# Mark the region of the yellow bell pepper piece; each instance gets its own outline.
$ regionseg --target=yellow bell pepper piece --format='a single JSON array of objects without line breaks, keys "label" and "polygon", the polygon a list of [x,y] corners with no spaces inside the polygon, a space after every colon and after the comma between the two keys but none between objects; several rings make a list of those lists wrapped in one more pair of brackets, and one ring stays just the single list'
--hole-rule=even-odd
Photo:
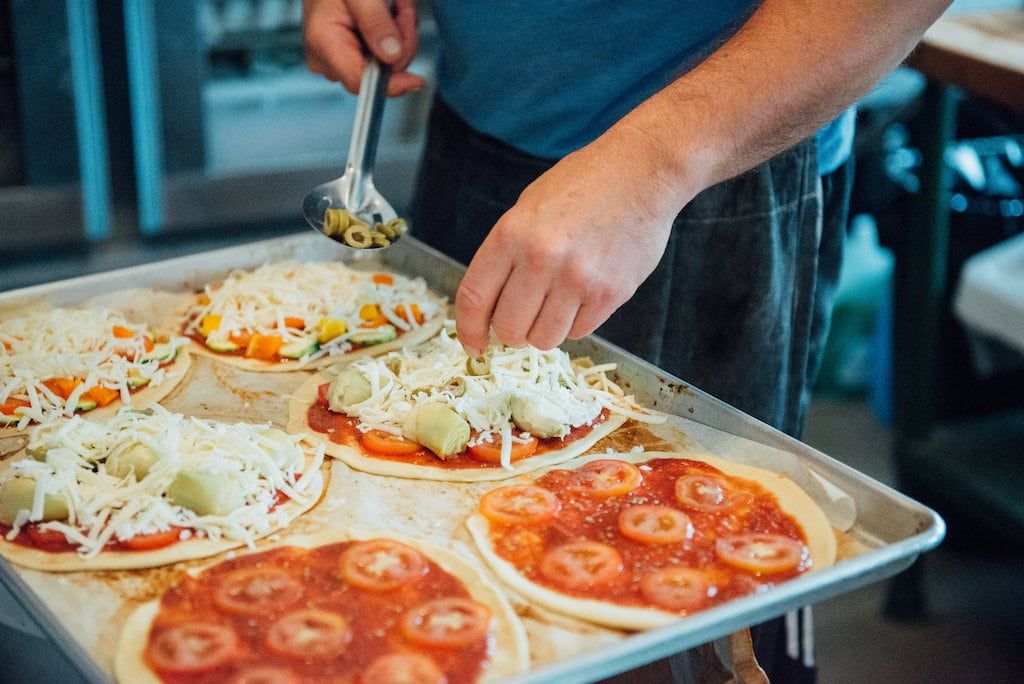
[{"label": "yellow bell pepper piece", "polygon": [[318,341],[320,344],[324,344],[347,332],[347,324],[343,321],[332,319],[321,319],[317,325]]},{"label": "yellow bell pepper piece", "polygon": [[205,316],[202,321],[200,327],[200,332],[204,337],[208,337],[211,333],[219,328],[221,323],[222,317],[219,315],[210,314]]},{"label": "yellow bell pepper piece", "polygon": [[360,309],[359,314],[360,318],[366,321],[374,320],[380,317],[381,315],[379,308],[376,304],[365,304]]}]

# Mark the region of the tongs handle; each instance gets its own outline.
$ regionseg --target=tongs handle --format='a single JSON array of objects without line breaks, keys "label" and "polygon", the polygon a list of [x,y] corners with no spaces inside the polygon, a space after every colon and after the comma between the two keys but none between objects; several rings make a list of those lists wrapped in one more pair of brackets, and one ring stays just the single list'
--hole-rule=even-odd
[{"label": "tongs handle", "polygon": [[[350,181],[344,191],[344,206],[353,211],[359,211],[363,206],[367,184],[371,182],[381,128],[384,108],[391,71],[390,65],[381,62],[367,50],[366,53],[367,61],[362,74],[347,161],[345,175]],[[389,9],[394,13],[394,4],[392,0],[389,4]]]}]

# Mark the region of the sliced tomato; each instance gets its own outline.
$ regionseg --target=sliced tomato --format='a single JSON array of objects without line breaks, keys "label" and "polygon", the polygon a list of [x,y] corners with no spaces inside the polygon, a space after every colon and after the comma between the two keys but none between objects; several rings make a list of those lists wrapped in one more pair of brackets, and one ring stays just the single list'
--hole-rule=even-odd
[{"label": "sliced tomato", "polygon": [[44,548],[56,549],[60,550],[74,548],[62,532],[55,530],[43,528],[38,524],[29,524],[22,527],[22,532],[26,534],[31,542],[35,545]]},{"label": "sliced tomato", "polygon": [[360,684],[445,684],[446,677],[436,663],[426,656],[413,653],[393,653],[378,658],[371,663],[367,669],[363,671],[359,680]]},{"label": "sliced tomato", "polygon": [[401,620],[401,631],[410,640],[422,646],[456,648],[465,646],[486,637],[489,627],[491,615],[489,608],[470,599],[458,598],[443,598],[426,602],[406,612]]},{"label": "sliced tomato", "polygon": [[623,559],[615,548],[606,544],[585,540],[581,540],[557,546],[546,553],[540,564],[540,572],[548,579],[569,588],[581,589],[610,584],[620,575],[623,569]]},{"label": "sliced tomato", "polygon": [[284,324],[286,328],[293,328],[301,330],[305,329],[305,320],[300,317],[292,317],[286,316],[283,320]]},{"label": "sliced tomato", "polygon": [[705,573],[691,568],[672,567],[662,569],[644,576],[641,582],[641,592],[646,599],[659,607],[674,611],[692,611],[702,607],[708,598],[713,587]]},{"label": "sliced tomato", "polygon": [[503,524],[539,525],[552,520],[560,509],[560,501],[554,493],[540,487],[529,485],[513,485],[498,488],[485,494],[480,503],[480,512],[490,521]]},{"label": "sliced tomato", "polygon": [[394,277],[392,275],[384,273],[374,274],[371,278],[372,282],[376,284],[387,285],[393,285],[394,281]]},{"label": "sliced tomato", "polygon": [[301,678],[295,673],[287,669],[270,666],[250,666],[239,671],[228,680],[228,684],[301,684]]},{"label": "sliced tomato", "polygon": [[618,516],[618,528],[623,535],[633,540],[648,544],[670,544],[680,542],[692,536],[693,528],[689,516],[679,510],[663,505],[635,505],[623,510]]},{"label": "sliced tomato", "polygon": [[343,616],[337,613],[316,609],[303,609],[286,614],[270,625],[266,635],[266,644],[269,649],[279,655],[290,658],[323,660],[333,658],[343,653],[352,637],[351,629]]},{"label": "sliced tomato", "polygon": [[184,528],[178,527],[173,527],[168,530],[145,534],[139,534],[121,542],[128,549],[134,551],[146,551],[166,547],[180,540],[180,535]]},{"label": "sliced tomato", "polygon": [[317,389],[318,402],[325,405],[329,405],[329,401],[328,394],[330,386],[330,383],[324,383],[319,385]]},{"label": "sliced tomato", "polygon": [[389,591],[416,581],[422,577],[428,568],[423,556],[416,549],[398,542],[382,539],[356,543],[345,550],[340,558],[340,569],[342,578],[351,585],[371,591]]},{"label": "sliced tomato", "polygon": [[692,474],[680,477],[676,480],[675,493],[677,501],[685,507],[708,512],[721,512],[735,507],[742,499],[743,495],[722,478],[714,475],[706,474]]},{"label": "sliced tomato", "polygon": [[[501,443],[499,441],[494,443],[481,443],[468,448],[469,455],[478,460],[490,463],[500,463],[501,449]],[[529,441],[525,442],[513,441],[511,448],[511,461],[515,462],[531,456],[536,452],[539,444],[538,439],[531,437]]]},{"label": "sliced tomato", "polygon": [[302,597],[304,590],[301,582],[281,569],[270,567],[256,567],[236,570],[220,579],[213,597],[213,603],[219,609],[228,613],[248,615],[261,615],[278,612],[292,606]]},{"label": "sliced tomato", "polygon": [[728,536],[718,539],[715,546],[716,556],[725,563],[739,569],[754,573],[772,574],[797,569],[808,557],[808,549],[803,543],[781,535],[755,533]]},{"label": "sliced tomato", "polygon": [[642,473],[636,466],[628,462],[612,459],[600,459],[588,463],[574,473],[569,485],[570,489],[588,494],[595,497],[604,498],[625,494],[636,488],[642,482]]},{"label": "sliced tomato", "polygon": [[209,673],[231,663],[241,655],[241,646],[238,636],[231,627],[219,624],[200,622],[187,622],[164,630],[151,640],[148,649],[149,658],[155,668],[165,674],[180,675],[195,675]]},{"label": "sliced tomato", "polygon": [[0,413],[7,415],[15,415],[16,409],[30,406],[30,402],[24,400],[8,398],[3,404],[0,404]]},{"label": "sliced tomato", "polygon": [[422,448],[417,442],[379,430],[371,430],[360,435],[360,444],[366,450],[377,454],[393,456],[409,455],[417,452]]}]

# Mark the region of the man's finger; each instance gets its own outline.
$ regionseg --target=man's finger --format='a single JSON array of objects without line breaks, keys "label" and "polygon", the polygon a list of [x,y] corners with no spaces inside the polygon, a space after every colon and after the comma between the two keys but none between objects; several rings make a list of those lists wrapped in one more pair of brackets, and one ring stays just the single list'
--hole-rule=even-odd
[{"label": "man's finger", "polygon": [[530,331],[543,305],[546,289],[536,269],[520,267],[514,267],[499,296],[491,321],[491,326],[501,342],[512,347],[521,347],[527,344]]},{"label": "man's finger", "polygon": [[567,336],[570,340],[578,340],[592,333],[611,316],[616,307],[610,307],[603,303],[587,302],[582,305],[578,311]]},{"label": "man's finger", "polygon": [[456,323],[459,340],[468,353],[475,356],[483,352],[489,343],[489,334],[492,315],[499,296],[511,271],[512,265],[505,252],[494,247],[493,230],[472,260],[456,294]]},{"label": "man's finger", "polygon": [[393,65],[395,71],[403,71],[409,66],[418,51],[418,19],[416,6],[414,0],[397,0],[395,4],[395,22],[400,32],[404,49],[403,57]]},{"label": "man's finger", "polygon": [[313,33],[307,40],[307,62],[311,68],[330,80],[342,83],[350,93],[358,93],[362,72],[365,62],[358,39],[349,31],[332,31],[324,33]]},{"label": "man's finger", "polygon": [[400,72],[391,74],[388,86],[388,97],[394,97],[399,96],[411,91],[418,91],[423,89],[425,82],[423,78],[409,72]]},{"label": "man's finger", "polygon": [[348,6],[353,15],[358,30],[370,51],[379,59],[388,64],[396,64],[406,56],[406,47],[403,42],[403,35],[385,2],[381,0],[349,0]]},{"label": "man's finger", "polygon": [[580,305],[578,297],[572,292],[564,288],[556,288],[548,294],[538,315],[528,335],[528,340],[531,345],[543,350],[551,349],[562,343],[568,335],[572,327]]}]

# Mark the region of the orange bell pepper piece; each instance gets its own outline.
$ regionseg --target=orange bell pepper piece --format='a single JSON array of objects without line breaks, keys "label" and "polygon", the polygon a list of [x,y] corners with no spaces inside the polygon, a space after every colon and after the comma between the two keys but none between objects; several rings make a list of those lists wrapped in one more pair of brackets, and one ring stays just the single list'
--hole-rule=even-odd
[{"label": "orange bell pepper piece", "polygon": [[115,325],[112,331],[115,338],[123,339],[127,339],[132,337],[136,334],[130,329],[122,326]]},{"label": "orange bell pepper piece", "polygon": [[95,402],[98,406],[103,407],[107,406],[116,399],[120,397],[120,392],[100,386],[96,386],[85,392],[85,396]]},{"label": "orange bell pepper piece", "polygon": [[253,358],[265,360],[273,360],[277,357],[283,343],[281,336],[277,335],[264,335],[256,333],[252,337],[245,351],[245,356],[249,358]]},{"label": "orange bell pepper piece", "polygon": [[82,381],[76,378],[55,378],[44,381],[41,383],[54,394],[62,399],[66,400]]},{"label": "orange bell pepper piece", "polygon": [[30,406],[30,402],[24,400],[9,398],[2,404],[0,404],[0,413],[7,415],[14,415],[17,408],[22,407]]},{"label": "orange bell pepper piece", "polygon": [[373,283],[377,284],[388,285],[394,285],[394,277],[389,274],[382,273],[380,274],[374,274],[371,279]]},{"label": "orange bell pepper piece", "polygon": [[407,322],[409,322],[409,311],[411,310],[413,318],[415,319],[416,323],[422,325],[425,319],[419,307],[414,303],[412,304],[408,304],[396,306],[394,309],[395,314]]},{"label": "orange bell pepper piece", "polygon": [[290,328],[295,328],[301,330],[305,328],[305,322],[303,318],[295,317],[285,317],[284,320],[285,327]]}]

